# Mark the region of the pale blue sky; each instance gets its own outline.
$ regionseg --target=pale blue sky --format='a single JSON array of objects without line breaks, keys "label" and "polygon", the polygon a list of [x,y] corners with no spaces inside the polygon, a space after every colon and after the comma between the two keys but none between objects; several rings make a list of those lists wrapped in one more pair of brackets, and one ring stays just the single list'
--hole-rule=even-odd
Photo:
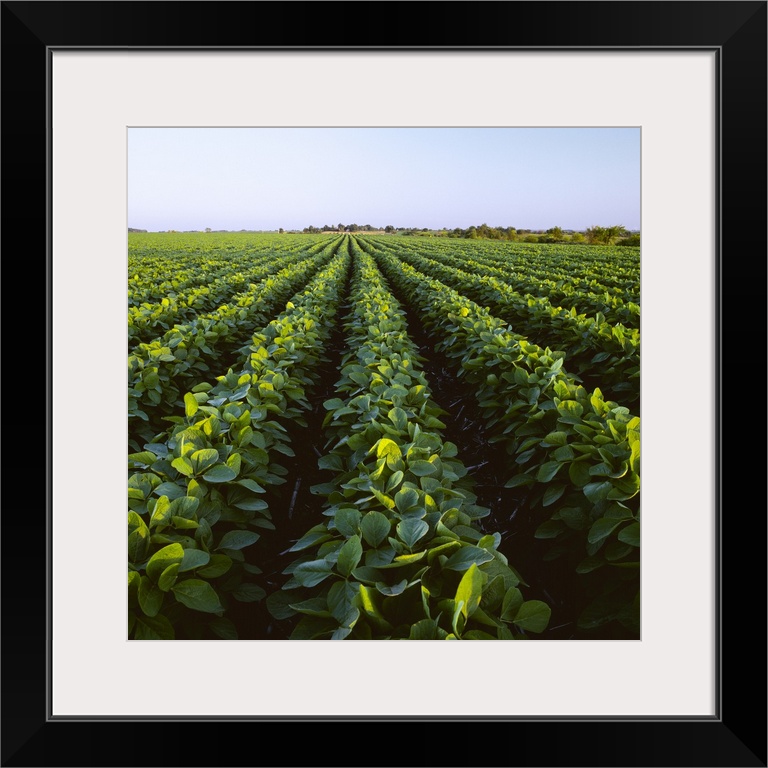
[{"label": "pale blue sky", "polygon": [[482,224],[533,229],[584,229],[592,225],[640,228],[640,128],[130,128],[128,136],[128,226],[152,231],[172,229],[301,229],[307,226],[347,224],[406,227],[451,228]]}]

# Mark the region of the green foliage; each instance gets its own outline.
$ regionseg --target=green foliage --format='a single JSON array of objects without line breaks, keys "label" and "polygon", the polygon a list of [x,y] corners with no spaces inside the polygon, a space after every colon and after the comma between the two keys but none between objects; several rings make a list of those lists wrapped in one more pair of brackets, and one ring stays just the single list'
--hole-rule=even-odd
[{"label": "green foliage", "polygon": [[[627,305],[615,296],[612,300],[606,292],[602,297],[595,294],[594,306],[601,308],[593,315],[578,314],[575,308],[569,309],[552,305],[546,297],[519,292],[517,285],[527,285],[501,268],[490,267],[483,261],[452,255],[436,248],[433,252],[435,259],[421,253],[426,249],[408,249],[389,246],[389,250],[424,274],[437,279],[489,309],[501,319],[508,321],[514,327],[525,327],[527,338],[533,341],[541,340],[565,353],[570,372],[578,376],[592,376],[598,364],[600,382],[604,389],[628,405],[638,401],[640,393],[639,329],[626,327],[615,319],[620,315],[635,323],[639,322],[639,306],[632,304]],[[615,321],[610,323],[603,310],[607,311]]]},{"label": "green foliage", "polygon": [[[331,259],[341,240],[335,239],[316,255],[308,250],[278,259],[263,267],[263,278],[256,284],[250,284],[246,291],[235,295],[212,312],[200,312],[174,325],[172,316],[164,315],[157,325],[166,330],[151,341],[136,343],[128,357],[128,405],[129,425],[137,442],[143,442],[138,435],[150,435],[162,428],[162,419],[174,413],[182,402],[183,388],[191,390],[211,377],[211,372],[219,360],[240,349],[248,337],[243,330],[264,325],[272,311],[284,302],[314,274]],[[129,335],[138,322],[129,309]],[[194,407],[187,394],[183,401],[187,408]]]},{"label": "green foliage", "polygon": [[596,244],[609,245],[613,245],[618,239],[626,234],[626,229],[620,225],[616,225],[607,227],[603,227],[595,225],[586,230],[585,234],[587,242]]},{"label": "green foliage", "polygon": [[[371,258],[352,241],[354,264],[351,310],[346,326],[349,352],[342,361],[336,397],[326,401],[325,429],[333,448],[318,464],[334,473],[334,480],[312,489],[325,498],[327,523],[313,527],[292,549],[305,553],[285,571],[289,578],[283,589],[298,596],[288,606],[301,617],[291,636],[296,639],[508,639],[543,630],[547,624],[535,601],[521,601],[503,617],[499,611],[504,590],[518,587],[519,579],[497,547],[501,536],[484,535],[476,522],[489,512],[476,504],[454,444],[442,441],[443,413],[434,403],[420,366],[417,351],[407,335],[403,314]],[[285,600],[271,599],[267,605],[281,617],[286,617]]]},{"label": "green foliage", "polygon": [[[144,451],[129,455],[129,621],[134,637],[175,638],[177,629],[200,631],[200,626],[217,637],[232,636],[235,628],[222,620],[230,601],[248,602],[261,599],[265,591],[251,580],[256,565],[248,562],[247,550],[259,539],[261,529],[272,527],[269,505],[261,498],[267,488],[284,482],[285,469],[274,461],[275,454],[291,454],[286,424],[302,420],[301,412],[308,407],[304,389],[312,384],[312,372],[322,357],[323,342],[328,338],[349,265],[347,252],[335,256],[324,270],[286,305],[286,310],[253,337],[248,358],[239,374],[231,371],[195,392],[185,392],[170,430],[144,446]],[[217,619],[201,619],[199,614],[212,615]],[[156,620],[148,625],[141,616]]]},{"label": "green foliage", "polygon": [[[382,250],[375,251],[378,262],[411,301],[427,325],[433,327],[441,339],[436,347],[457,363],[459,373],[475,386],[478,403],[495,442],[503,444],[511,458],[509,486],[530,487],[528,503],[546,510],[546,517],[537,530],[536,537],[553,540],[552,557],[567,556],[581,574],[603,568],[604,577],[591,582],[598,591],[621,584],[625,601],[605,621],[632,622],[623,611],[639,594],[639,547],[640,421],[625,407],[604,399],[600,389],[589,392],[563,368],[564,353],[543,349],[512,332],[504,322],[460,294]],[[597,626],[599,602],[590,604],[590,626]]]},{"label": "green foliage", "polygon": [[[488,533],[459,449],[441,436],[449,415],[435,404],[400,309],[378,267],[440,342],[437,349],[474,390],[491,440],[509,456],[509,482],[539,518],[536,534],[549,548],[547,559],[564,558],[586,587],[578,627],[588,633],[614,624],[639,632],[639,556],[640,420],[626,407],[639,402],[639,249],[598,244],[616,234],[591,233],[592,248],[540,242],[567,239],[556,227],[533,244],[511,242],[483,224],[459,239],[430,231],[410,243],[393,236],[282,235],[274,253],[247,253],[233,237],[231,259],[216,250],[230,239],[216,232],[183,238],[197,248],[195,269],[183,261],[171,271],[155,236],[131,234],[129,397],[129,637],[136,639],[237,638],[237,628],[226,616],[233,604],[263,600],[255,543],[282,521],[272,519],[270,490],[286,481],[280,455],[293,455],[289,435],[302,424],[351,261],[353,276],[345,328],[347,343],[335,396],[325,402],[327,450],[318,463],[331,479],[312,488],[323,504],[323,516],[290,548],[296,554],[283,589],[268,598],[269,609],[282,621],[294,617],[293,639],[522,639],[545,630],[551,617],[548,605],[523,597],[525,585],[500,550],[501,534]],[[224,359],[238,361],[223,374],[214,367]],[[286,307],[269,323],[271,311]],[[599,379],[602,389],[584,383]]]}]

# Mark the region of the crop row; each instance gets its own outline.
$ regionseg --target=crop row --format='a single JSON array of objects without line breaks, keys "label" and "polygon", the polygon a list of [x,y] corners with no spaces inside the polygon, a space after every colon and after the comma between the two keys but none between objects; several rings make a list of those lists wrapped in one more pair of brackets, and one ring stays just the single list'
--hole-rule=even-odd
[{"label": "crop row", "polygon": [[[161,337],[148,344],[140,343],[128,357],[129,395],[129,423],[135,422],[131,432],[151,438],[151,432],[157,431],[162,419],[179,406],[183,388],[191,389],[216,367],[223,367],[222,361],[233,354],[238,357],[245,352],[239,349],[255,330],[267,323],[269,316],[313,275],[324,264],[330,260],[338,244],[331,243],[320,253],[283,269],[272,276],[266,277],[247,294],[240,297],[236,303],[223,305],[216,312],[197,316],[187,323],[174,326]],[[146,422],[146,428],[138,420]]]},{"label": "crop row", "polygon": [[244,551],[258,540],[260,530],[273,527],[267,502],[261,498],[267,488],[284,482],[285,469],[274,461],[277,453],[292,455],[285,424],[299,418],[306,405],[305,396],[331,330],[349,267],[349,254],[339,253],[318,276],[289,302],[285,310],[253,338],[247,363],[240,372],[218,376],[216,384],[204,383],[184,395],[184,416],[171,416],[172,427],[166,435],[129,456],[129,569],[129,633],[136,639],[172,639],[176,637],[198,637],[209,633],[228,640],[236,637],[236,628],[225,614],[232,601],[249,602],[263,599],[264,591],[251,577],[260,572],[258,565],[247,561]]},{"label": "crop row", "polygon": [[515,270],[516,279],[527,278],[547,284],[570,284],[581,294],[596,291],[637,298],[639,294],[639,248],[634,247],[533,244],[503,244],[484,241],[461,240],[457,241],[433,240],[426,238],[425,246],[436,253],[455,253],[463,258],[478,259],[505,269]]},{"label": "crop row", "polygon": [[609,324],[601,314],[589,318],[551,305],[548,300],[521,295],[506,283],[485,274],[482,269],[471,271],[472,265],[467,265],[467,269],[446,265],[422,255],[416,250],[404,251],[399,249],[396,256],[429,276],[444,282],[466,296],[489,308],[492,312],[511,324],[516,331],[538,344],[564,351],[570,372],[584,378],[594,387],[599,383],[608,394],[629,406],[640,398],[640,346],[639,331],[629,329],[620,324]]},{"label": "crop row", "polygon": [[241,299],[246,301],[258,282],[280,270],[305,259],[326,246],[322,243],[320,247],[286,254],[266,253],[259,259],[250,260],[247,265],[233,263],[227,268],[219,271],[216,277],[201,285],[194,285],[166,296],[156,303],[144,302],[138,305],[129,306],[128,317],[128,330],[129,346],[142,342],[150,342],[159,334],[169,330],[175,324],[187,322],[200,313],[213,310],[223,303],[240,303]]},{"label": "crop row", "polygon": [[[604,249],[570,246],[579,250],[574,254],[557,252],[537,255],[543,262],[538,269],[534,266],[537,254],[512,249],[527,247],[510,245],[497,255],[483,243],[454,248],[421,239],[416,247],[421,254],[449,266],[475,270],[478,274],[499,279],[508,284],[518,293],[547,301],[554,307],[560,307],[590,315],[601,313],[610,324],[621,323],[630,328],[639,328],[638,278],[633,272],[621,278],[616,275],[623,271],[620,264],[638,262],[633,254],[626,254],[627,248],[611,247],[611,273],[605,276],[605,263],[593,254]],[[376,246],[397,249],[398,254],[414,252],[413,246],[381,238],[371,240]],[[545,246],[528,246],[536,250]],[[545,247],[557,250],[557,245]]]},{"label": "crop row", "polygon": [[267,601],[277,619],[302,614],[291,639],[515,639],[546,628],[550,607],[538,600],[524,600],[519,588],[520,578],[498,549],[501,535],[484,533],[477,521],[489,512],[478,505],[465,479],[466,469],[457,456],[457,446],[441,438],[440,410],[433,401],[414,345],[408,337],[403,313],[371,258],[353,244],[354,259],[350,314],[346,323],[348,352],[342,361],[336,397],[326,402],[325,432],[334,448],[320,459],[320,467],[334,472],[333,479],[312,489],[324,497],[326,522],[313,526],[291,549],[302,554],[288,567],[289,581]]},{"label": "crop row", "polygon": [[198,234],[130,233],[128,241],[128,293],[129,305],[137,305],[146,302],[154,303],[196,286],[201,286],[238,268],[246,269],[252,261],[295,253],[318,243],[317,239],[288,239],[261,235],[244,237],[233,234],[223,235],[215,233]]},{"label": "crop row", "polygon": [[536,536],[554,540],[550,557],[566,556],[581,575],[602,570],[601,578],[591,578],[593,600],[584,608],[580,623],[583,628],[593,628],[615,620],[629,628],[637,627],[639,612],[639,555],[640,419],[615,402],[605,400],[599,389],[589,392],[564,370],[564,354],[540,348],[511,331],[506,323],[446,285],[423,274],[389,254],[377,250],[375,258],[392,284],[396,286],[439,340],[436,347],[455,363],[457,373],[471,384],[493,440],[503,445],[510,457],[509,486],[528,489],[528,504],[545,509],[547,518],[539,527]]}]

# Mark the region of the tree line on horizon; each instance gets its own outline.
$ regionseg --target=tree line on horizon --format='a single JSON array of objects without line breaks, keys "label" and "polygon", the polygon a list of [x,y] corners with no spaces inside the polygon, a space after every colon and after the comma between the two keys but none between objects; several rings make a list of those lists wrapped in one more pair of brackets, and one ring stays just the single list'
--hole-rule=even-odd
[{"label": "tree line on horizon", "polygon": [[[630,233],[623,225],[603,226],[594,225],[583,231],[565,230],[558,226],[545,230],[518,229],[514,227],[492,227],[484,223],[478,226],[473,225],[465,229],[459,228],[449,228],[437,229],[386,226],[382,228],[370,225],[340,224],[334,226],[325,225],[321,228],[310,226],[303,229],[301,233],[344,232],[362,232],[381,231],[409,236],[431,236],[467,239],[500,240],[535,243],[577,243],[601,245],[640,245],[640,233]],[[280,233],[286,231],[281,228]]]}]

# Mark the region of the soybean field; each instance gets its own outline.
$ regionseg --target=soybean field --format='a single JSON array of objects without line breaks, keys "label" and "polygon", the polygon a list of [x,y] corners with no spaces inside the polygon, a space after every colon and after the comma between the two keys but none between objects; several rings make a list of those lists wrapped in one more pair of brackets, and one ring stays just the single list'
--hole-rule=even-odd
[{"label": "soybean field", "polygon": [[640,255],[638,247],[539,244],[377,234],[208,233],[129,233],[128,276],[128,632],[129,639],[372,640],[635,640],[640,638]]}]

